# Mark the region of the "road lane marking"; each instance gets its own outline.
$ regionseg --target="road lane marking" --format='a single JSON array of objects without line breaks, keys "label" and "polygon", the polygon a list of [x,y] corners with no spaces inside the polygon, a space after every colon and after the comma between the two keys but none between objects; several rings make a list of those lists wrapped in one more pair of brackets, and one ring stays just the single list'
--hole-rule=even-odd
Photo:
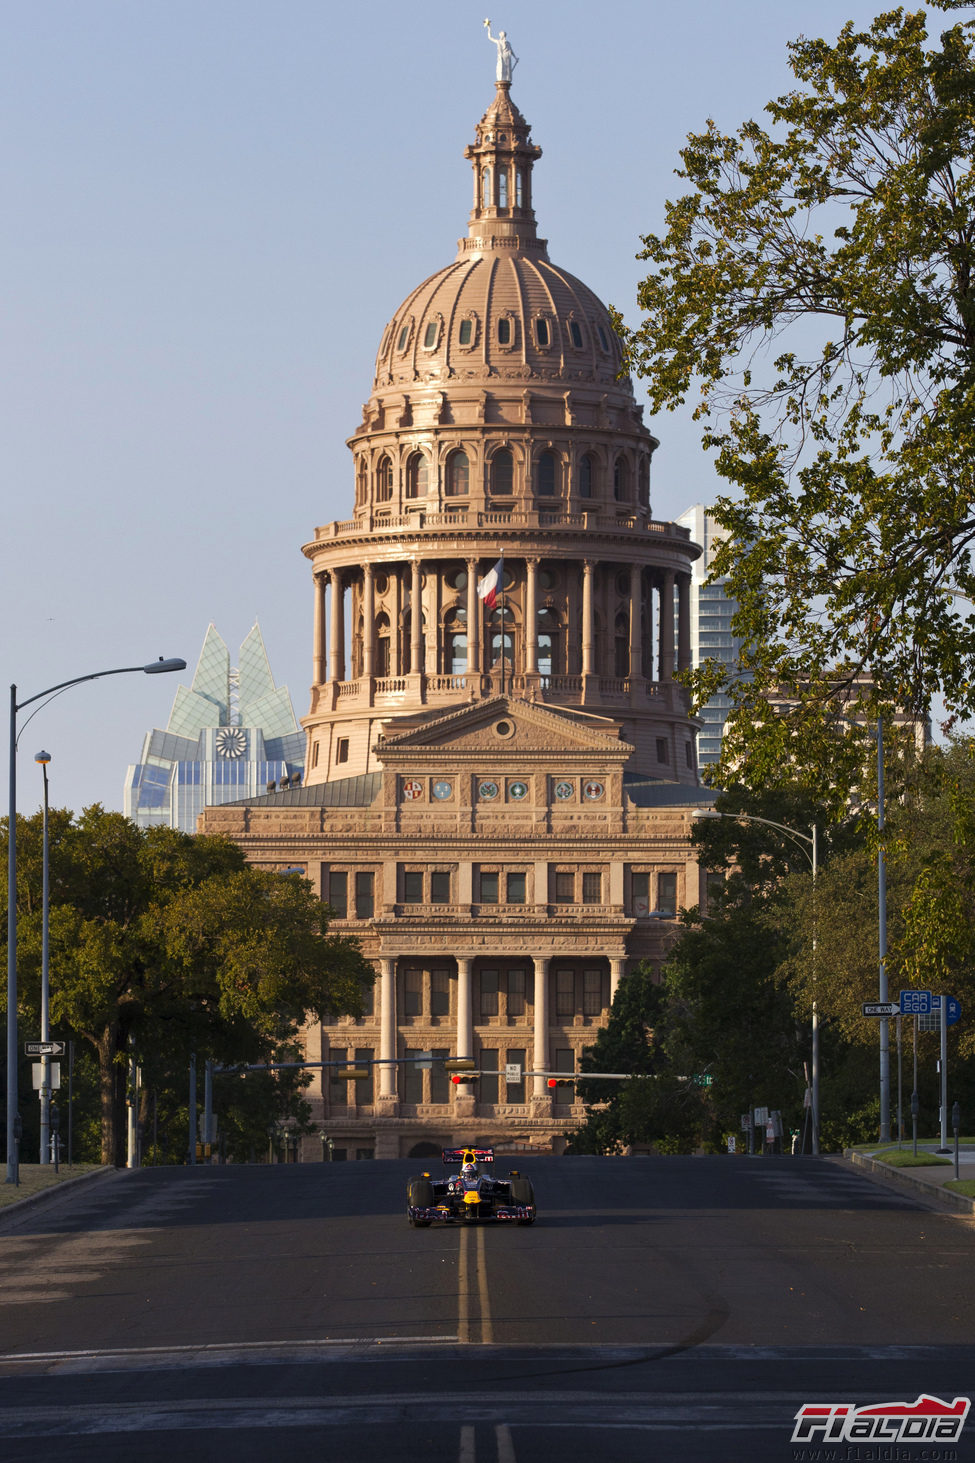
[{"label": "road lane marking", "polygon": [[487,1274],[484,1227],[478,1225],[476,1229],[477,1247],[477,1272],[478,1294],[481,1324],[481,1334],[480,1339],[482,1344],[493,1344],[493,1325]]},{"label": "road lane marking", "polygon": [[468,1255],[469,1251],[468,1228],[467,1224],[461,1224],[459,1232],[458,1273],[458,1318],[457,1333],[459,1342],[466,1345],[471,1343],[470,1304],[468,1268]]},{"label": "road lane marking", "polygon": [[466,1425],[461,1428],[460,1435],[460,1445],[458,1457],[458,1463],[476,1463],[476,1453],[475,1430],[473,1426]]},{"label": "road lane marking", "polygon": [[[458,1340],[463,1344],[493,1344],[493,1327],[487,1273],[484,1226],[465,1221],[460,1227],[458,1265]],[[472,1245],[476,1248],[473,1260],[471,1254]]]},{"label": "road lane marking", "polygon": [[498,1424],[495,1430],[497,1457],[497,1463],[517,1463],[510,1428],[507,1424]]}]

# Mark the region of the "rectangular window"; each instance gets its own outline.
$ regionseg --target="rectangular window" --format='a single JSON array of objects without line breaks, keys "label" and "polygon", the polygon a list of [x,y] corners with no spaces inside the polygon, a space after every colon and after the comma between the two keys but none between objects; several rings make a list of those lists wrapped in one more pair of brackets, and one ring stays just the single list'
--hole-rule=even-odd
[{"label": "rectangular window", "polygon": [[341,737],[337,739],[335,760],[337,764],[347,763],[349,759],[349,738],[345,737]]},{"label": "rectangular window", "polygon": [[725,882],[725,877],[722,873],[708,872],[706,876],[706,899],[708,912],[713,911],[720,902]]},{"label": "rectangular window", "polygon": [[403,878],[403,903],[408,904],[423,904],[423,873],[418,871],[405,871]]},{"label": "rectangular window", "polygon": [[431,970],[431,1016],[448,1016],[450,1009],[449,974],[447,969],[438,968]]},{"label": "rectangular window", "polygon": [[603,1008],[602,989],[602,972],[598,969],[593,970],[585,970],[583,974],[583,1014],[587,1016],[596,1016],[600,1014]]},{"label": "rectangular window", "polygon": [[370,872],[357,872],[355,876],[355,892],[356,918],[363,919],[373,918],[374,912],[374,874]]},{"label": "rectangular window", "polygon": [[687,769],[693,769],[694,763],[692,743],[688,742],[685,745],[685,757]]},{"label": "rectangular window", "polygon": [[480,876],[480,903],[486,903],[497,904],[499,893],[499,877],[497,872],[482,872]]},{"label": "rectangular window", "polygon": [[633,872],[632,877],[632,888],[633,914],[638,917],[646,917],[650,911],[650,875],[646,872]]},{"label": "rectangular window", "polygon": [[657,909],[660,914],[675,915],[677,908],[677,873],[659,873],[657,881]]},{"label": "rectangular window", "polygon": [[431,875],[431,904],[449,904],[451,900],[451,876],[449,871],[433,871]]},{"label": "rectangular window", "polygon": [[507,1014],[512,1017],[519,1017],[524,1015],[525,1011],[526,980],[526,973],[524,969],[509,969],[507,976]]},{"label": "rectangular window", "polygon": [[449,1051],[446,1047],[442,1049],[433,1049],[434,1064],[430,1072],[429,1079],[430,1103],[447,1104],[449,1100],[449,1096],[451,1085],[449,1074],[444,1070],[443,1063],[449,1056]]},{"label": "rectangular window", "polygon": [[403,991],[404,995],[404,1015],[409,1016],[418,1016],[422,1014],[422,997],[423,971],[415,967],[407,967],[404,973]]},{"label": "rectangular window", "polygon": [[362,1012],[363,1018],[374,1016],[375,1004],[375,982],[367,987],[363,992],[362,1001]]},{"label": "rectangular window", "polygon": [[575,899],[575,873],[558,871],[555,875],[555,903],[573,903]]},{"label": "rectangular window", "polygon": [[602,875],[598,872],[584,872],[582,882],[583,904],[602,904]]},{"label": "rectangular window", "polygon": [[506,896],[508,904],[524,904],[526,900],[526,875],[522,872],[509,872],[506,877]]},{"label": "rectangular window", "polygon": [[314,768],[318,766],[320,746],[320,742],[316,740],[313,745],[312,752],[312,767]]},{"label": "rectangular window", "polygon": [[356,1067],[365,1066],[368,1076],[355,1082],[354,1087],[355,1101],[358,1106],[371,1105],[374,1100],[374,1082],[373,1077],[374,1069],[371,1064],[374,1057],[374,1048],[357,1048],[355,1052]]},{"label": "rectangular window", "polygon": [[[335,1074],[337,1069],[333,1067],[328,1069],[328,1101],[331,1108],[340,1107],[345,1108],[348,1103],[348,1085],[347,1080],[338,1078]],[[329,1051],[327,1059],[331,1061],[347,1061],[346,1050],[332,1047]]]},{"label": "rectangular window", "polygon": [[560,1017],[569,1017],[574,1016],[576,1009],[575,982],[575,971],[570,969],[556,971],[556,1014]]},{"label": "rectangular window", "polygon": [[403,1053],[404,1057],[408,1059],[402,1067],[403,1075],[403,1101],[410,1104],[419,1104],[423,1102],[423,1071],[409,1060],[419,1056],[421,1049],[406,1048]]},{"label": "rectangular window", "polygon": [[344,871],[330,871],[328,882],[328,903],[334,911],[336,918],[343,919],[348,918],[348,874]]},{"label": "rectangular window", "polygon": [[485,1103],[497,1103],[499,1099],[499,1053],[497,1049],[487,1050],[482,1048],[479,1061],[479,1068],[482,1074],[478,1081],[477,1088],[477,1096],[479,1101]]},{"label": "rectangular window", "polygon": [[667,740],[663,738],[656,738],[656,746],[657,762],[665,764],[669,762],[669,748]]},{"label": "rectangular window", "polygon": [[499,971],[495,970],[482,970],[480,974],[480,1010],[481,1018],[485,1019],[497,1016],[499,1011]]},{"label": "rectangular window", "polygon": [[[506,1102],[516,1104],[523,1104],[525,1100],[525,1086],[524,1077],[522,1074],[522,1080],[516,1083],[508,1081],[506,1085]],[[523,1075],[526,1068],[526,1049],[508,1049],[506,1056],[506,1062],[516,1064],[520,1067]]]}]

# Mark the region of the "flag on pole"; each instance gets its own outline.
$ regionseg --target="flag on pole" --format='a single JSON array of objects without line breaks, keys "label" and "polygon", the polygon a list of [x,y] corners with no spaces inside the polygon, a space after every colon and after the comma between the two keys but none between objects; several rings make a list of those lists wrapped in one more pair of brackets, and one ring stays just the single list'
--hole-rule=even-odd
[{"label": "flag on pole", "polygon": [[503,555],[491,570],[477,584],[477,594],[489,610],[494,608],[503,580]]}]

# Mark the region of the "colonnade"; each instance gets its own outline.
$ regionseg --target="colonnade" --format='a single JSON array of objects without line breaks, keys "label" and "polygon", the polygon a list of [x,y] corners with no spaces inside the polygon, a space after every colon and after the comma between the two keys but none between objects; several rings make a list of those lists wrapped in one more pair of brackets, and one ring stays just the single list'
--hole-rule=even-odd
[{"label": "colonnade", "polygon": [[[377,637],[376,618],[376,567],[368,562],[359,569],[321,570],[315,576],[313,675],[316,686],[345,681],[349,678],[346,653],[346,595],[354,591],[358,594],[362,620],[362,641],[357,648],[363,678],[370,679],[375,674]],[[672,681],[675,667],[680,671],[690,666],[690,574],[667,568],[651,572],[650,591],[657,594],[657,680]],[[440,663],[446,671],[446,649],[439,642],[444,595],[441,581],[424,625],[421,584],[424,566],[437,573],[442,561],[409,559],[409,672],[422,667],[434,672]],[[577,591],[570,585],[560,598],[565,633],[581,640],[577,659],[582,676],[597,674],[597,595],[594,578],[601,561],[583,559],[582,606],[576,604]],[[521,556],[511,561],[525,564],[524,582],[511,591],[524,611],[523,671],[528,675],[537,674],[539,661],[538,618],[540,556]],[[467,636],[467,670],[475,675],[487,671],[483,627],[483,607],[476,592],[484,558],[466,558],[465,628]],[[643,565],[629,564],[629,660],[631,677],[642,675],[645,631],[653,627],[644,593]],[[395,677],[407,673],[399,632],[405,586],[398,564],[387,566],[394,588],[390,633],[390,662],[384,673]],[[677,605],[675,638],[675,589]],[[604,622],[609,616],[604,604]]]},{"label": "colonnade", "polygon": [[[381,957],[380,962],[379,1000],[380,1060],[378,1095],[381,1100],[392,1101],[397,1097],[397,1065],[390,1065],[398,1056],[397,991],[396,987],[397,957]],[[549,978],[552,956],[538,955],[529,957],[533,965],[533,1025],[532,1070],[539,1072],[549,1069],[549,1031],[550,1021]],[[451,1055],[460,1058],[474,1058],[473,981],[474,957],[456,956],[457,982],[453,1039]],[[610,956],[610,1005],[615,996],[624,972],[624,957]],[[531,1097],[546,1100],[550,1096],[545,1077],[534,1077]],[[510,1034],[511,1027],[499,1027],[499,1032]]]}]

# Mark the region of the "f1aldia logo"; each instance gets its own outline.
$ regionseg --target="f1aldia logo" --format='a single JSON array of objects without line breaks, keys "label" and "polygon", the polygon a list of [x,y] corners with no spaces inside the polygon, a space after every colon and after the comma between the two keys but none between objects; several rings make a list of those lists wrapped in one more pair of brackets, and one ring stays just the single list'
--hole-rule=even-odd
[{"label": "f1aldia logo", "polygon": [[822,1442],[861,1442],[958,1441],[971,1405],[971,1398],[957,1397],[950,1403],[922,1393],[914,1403],[894,1402],[872,1404],[858,1407],[848,1403],[806,1403],[796,1413],[792,1442],[816,1440]]}]

